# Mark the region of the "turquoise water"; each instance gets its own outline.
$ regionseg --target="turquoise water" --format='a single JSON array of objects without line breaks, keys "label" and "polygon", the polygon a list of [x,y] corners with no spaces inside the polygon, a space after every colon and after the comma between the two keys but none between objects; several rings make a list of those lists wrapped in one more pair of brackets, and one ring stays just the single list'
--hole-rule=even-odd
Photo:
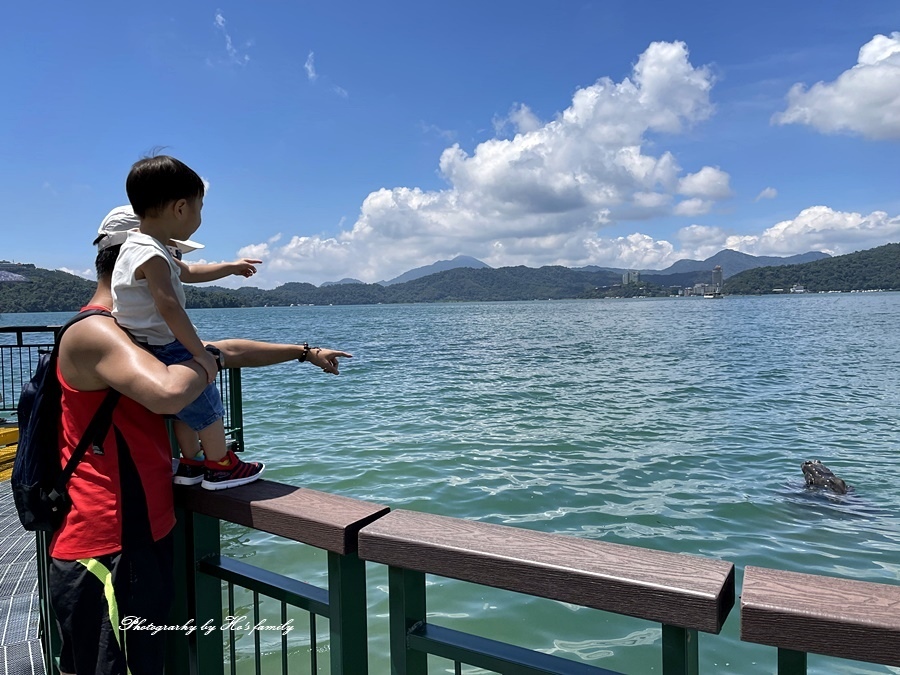
[{"label": "turquoise water", "polygon": [[[727,298],[716,302],[695,298],[553,302],[270,308],[194,311],[191,316],[205,339],[240,337],[319,344],[353,352],[336,378],[296,362],[243,373],[247,457],[265,460],[268,478],[404,508],[657,549],[722,558],[736,563],[738,585],[746,564],[900,584],[900,454],[898,448],[900,293]],[[655,624],[431,577],[428,614],[438,623],[631,673],[659,672],[660,629]],[[324,555],[273,536],[226,525],[225,553],[313,583],[324,584]],[[737,606],[720,636],[700,635],[702,672],[772,673],[776,650],[739,642]],[[387,575],[383,567],[369,566],[371,672],[387,673]],[[833,498],[805,491],[800,462],[818,457],[854,487],[850,495]],[[309,672],[306,615],[298,611],[290,641],[292,672]],[[884,673],[898,670],[810,656],[810,672]],[[241,672],[252,672],[252,635],[238,641]],[[3,323],[45,323],[58,315],[4,315]],[[319,650],[327,650],[327,621],[319,621]],[[263,634],[263,646],[275,651],[281,637]],[[452,672],[452,664],[435,660],[432,672]],[[263,614],[280,624],[275,605]]]}]

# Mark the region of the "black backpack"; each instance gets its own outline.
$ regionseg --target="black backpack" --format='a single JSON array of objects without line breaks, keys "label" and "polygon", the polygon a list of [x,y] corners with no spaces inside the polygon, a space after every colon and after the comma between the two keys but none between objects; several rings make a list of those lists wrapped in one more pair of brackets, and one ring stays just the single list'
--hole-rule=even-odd
[{"label": "black backpack", "polygon": [[24,385],[17,407],[19,438],[11,479],[14,501],[21,523],[26,530],[54,532],[61,524],[71,505],[65,486],[89,446],[100,447],[111,425],[113,411],[120,397],[120,392],[110,389],[85,431],[65,468],[61,467],[60,451],[58,431],[61,418],[61,387],[57,377],[57,364],[60,340],[63,334],[72,324],[93,315],[112,316],[107,310],[85,310],[68,321],[57,333],[52,351],[40,355],[37,366],[29,382]]}]

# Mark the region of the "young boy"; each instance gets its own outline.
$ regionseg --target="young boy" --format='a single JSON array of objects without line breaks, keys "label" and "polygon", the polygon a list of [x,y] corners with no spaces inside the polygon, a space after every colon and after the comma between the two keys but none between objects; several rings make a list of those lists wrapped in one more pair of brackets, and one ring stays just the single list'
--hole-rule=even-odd
[{"label": "young boy", "polygon": [[[260,478],[265,466],[258,462],[243,463],[226,445],[221,398],[214,384],[218,368],[216,358],[204,347],[186,313],[182,281],[194,282],[214,280],[232,274],[251,276],[258,260],[244,260],[216,265],[188,265],[175,260],[167,247],[188,239],[199,228],[205,190],[202,180],[195,172],[177,159],[162,155],[137,161],[133,166],[126,181],[126,190],[133,209],[140,222],[139,230],[130,230],[117,259],[112,277],[113,313],[118,323],[167,365],[194,359],[206,370],[209,384],[200,397],[176,415],[175,434],[183,454],[174,481],[183,484],[200,484],[204,489],[217,490],[245,484]],[[206,459],[200,462],[198,439]]]}]

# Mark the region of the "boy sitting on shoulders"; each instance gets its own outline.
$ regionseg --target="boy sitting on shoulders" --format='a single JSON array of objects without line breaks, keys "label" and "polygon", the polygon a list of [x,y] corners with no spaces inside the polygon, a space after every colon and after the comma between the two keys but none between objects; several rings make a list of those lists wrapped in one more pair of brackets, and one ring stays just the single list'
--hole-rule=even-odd
[{"label": "boy sitting on shoulders", "polygon": [[224,429],[224,406],[214,383],[218,368],[217,359],[204,347],[186,313],[182,282],[212,281],[233,274],[248,277],[255,273],[258,260],[243,259],[235,262],[209,265],[188,265],[174,258],[167,247],[189,239],[200,226],[205,187],[199,175],[175,158],[162,155],[141,160],[133,165],[126,182],[126,190],[133,209],[140,222],[138,230],[129,231],[116,262],[112,279],[113,314],[117,322],[167,366],[195,359],[206,371],[208,386],[196,400],[176,415],[175,434],[183,453],[174,481],[183,484],[200,484],[203,488],[215,490],[246,484],[260,478],[265,466],[258,462],[243,462],[227,447]]}]

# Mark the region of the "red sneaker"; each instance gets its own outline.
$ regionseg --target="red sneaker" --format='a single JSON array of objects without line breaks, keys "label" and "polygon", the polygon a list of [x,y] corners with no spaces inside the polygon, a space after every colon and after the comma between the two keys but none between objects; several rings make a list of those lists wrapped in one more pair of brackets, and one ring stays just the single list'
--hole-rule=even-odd
[{"label": "red sneaker", "polygon": [[261,476],[264,470],[264,464],[259,462],[242,462],[233,451],[229,451],[222,462],[218,462],[208,459],[204,461],[205,474],[201,484],[202,489],[215,490],[225,489],[242,485],[255,481]]}]

